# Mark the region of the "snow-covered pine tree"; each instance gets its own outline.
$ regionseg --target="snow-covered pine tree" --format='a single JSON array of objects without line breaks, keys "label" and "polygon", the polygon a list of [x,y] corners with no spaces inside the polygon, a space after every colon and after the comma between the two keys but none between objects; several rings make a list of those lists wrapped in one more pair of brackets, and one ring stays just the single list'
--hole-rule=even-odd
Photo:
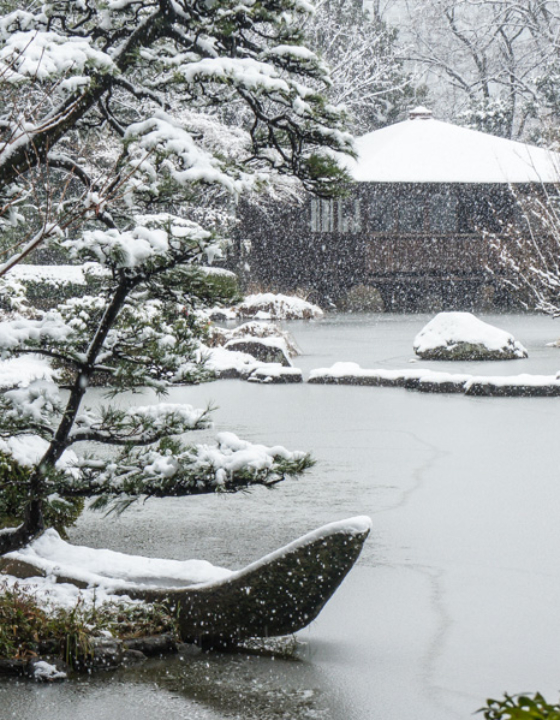
[{"label": "snow-covered pine tree", "polygon": [[[22,237],[4,270],[46,240],[64,250],[75,263],[96,263],[97,292],[61,304],[51,311],[12,318],[0,324],[0,347],[4,357],[34,354],[51,362],[55,373],[0,395],[0,436],[5,454],[26,457],[31,466],[26,484],[27,499],[22,525],[0,532],[0,553],[20,546],[41,531],[46,498],[96,497],[96,505],[123,507],[139,496],[185,495],[274,484],[288,474],[298,474],[310,464],[308,455],[251,445],[225,432],[214,446],[189,446],[182,435],[208,424],[207,412],[168,403],[124,409],[87,407],[84,401],[90,383],[101,374],[113,394],[148,386],[163,394],[172,382],[202,380],[204,371],[196,359],[197,337],[201,331],[193,311],[206,289],[204,269],[220,251],[219,219],[229,198],[274,181],[275,176],[295,176],[306,188],[326,195],[335,193],[342,175],[329,151],[350,151],[351,139],[343,130],[343,114],[316,91],[317,83],[329,83],[325,66],[302,43],[301,24],[313,7],[303,0],[49,0],[3,12],[0,18],[0,143],[0,188],[4,227],[19,227]],[[230,102],[246,107],[235,127],[226,125],[221,108]],[[121,448],[117,454],[91,452],[92,442]],[[86,442],[91,454],[74,451]]]}]

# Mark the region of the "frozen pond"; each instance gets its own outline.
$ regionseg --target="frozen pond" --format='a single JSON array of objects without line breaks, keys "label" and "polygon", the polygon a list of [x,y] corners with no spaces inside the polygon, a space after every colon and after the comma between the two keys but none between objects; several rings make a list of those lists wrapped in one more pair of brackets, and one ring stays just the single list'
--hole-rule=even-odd
[{"label": "frozen pond", "polygon": [[[192,660],[153,661],[141,667],[56,687],[0,684],[0,718],[56,720],[183,718],[209,720],[228,718],[354,720],[413,718],[417,720],[467,719],[490,696],[536,689],[557,700],[560,674],[560,486],[558,452],[560,401],[554,398],[478,398],[459,395],[429,395],[396,388],[344,387],[315,385],[263,386],[233,380],[174,391],[172,400],[217,405],[215,429],[229,429],[250,440],[312,451],[318,463],[302,480],[286,482],[273,491],[260,490],[237,496],[153,501],[109,522],[87,514],[73,534],[74,541],[153,556],[198,557],[236,568],[322,524],[354,515],[370,514],[375,525],[359,563],[315,623],[298,636],[304,642],[297,662],[206,653]],[[320,323],[291,323],[290,329],[304,353],[295,363],[305,371],[349,360],[370,368],[407,368],[412,357],[412,340],[428,316],[378,316],[333,316]],[[560,325],[542,317],[505,316],[483,318],[513,333],[528,348],[530,359],[497,363],[421,363],[417,366],[480,374],[554,373],[560,369],[560,350],[544,346],[560,335]]]}]

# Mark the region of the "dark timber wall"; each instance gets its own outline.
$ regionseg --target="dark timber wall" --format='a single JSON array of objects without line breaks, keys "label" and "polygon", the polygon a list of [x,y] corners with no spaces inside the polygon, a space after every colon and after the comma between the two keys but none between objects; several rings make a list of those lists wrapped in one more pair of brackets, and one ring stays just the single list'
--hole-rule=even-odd
[{"label": "dark timber wall", "polygon": [[[506,223],[516,222],[516,204],[512,190],[506,185],[442,185],[363,184],[353,187],[344,199],[326,200],[308,197],[300,204],[264,204],[258,207],[239,205],[240,224],[235,249],[235,260],[240,266],[249,265],[246,277],[255,285],[279,291],[292,291],[298,288],[310,291],[319,299],[327,297],[335,302],[354,287],[360,285],[377,288],[382,296],[387,310],[419,310],[428,303],[448,309],[470,309],[490,294],[497,307],[507,305],[510,300],[500,281],[500,270],[493,257],[487,233],[501,233]],[[535,189],[517,186],[515,193],[525,193]]]}]

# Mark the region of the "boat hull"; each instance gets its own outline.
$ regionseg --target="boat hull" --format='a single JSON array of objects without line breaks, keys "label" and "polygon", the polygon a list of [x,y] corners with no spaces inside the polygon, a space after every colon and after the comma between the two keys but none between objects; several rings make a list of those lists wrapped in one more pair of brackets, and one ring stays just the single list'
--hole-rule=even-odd
[{"label": "boat hull", "polygon": [[221,582],[196,588],[171,590],[157,589],[141,589],[126,592],[131,597],[151,602],[163,602],[177,612],[182,640],[203,645],[224,645],[255,637],[269,637],[291,634],[305,627],[316,618],[357,560],[369,531],[357,533],[337,532],[300,545],[271,560],[258,563]]}]

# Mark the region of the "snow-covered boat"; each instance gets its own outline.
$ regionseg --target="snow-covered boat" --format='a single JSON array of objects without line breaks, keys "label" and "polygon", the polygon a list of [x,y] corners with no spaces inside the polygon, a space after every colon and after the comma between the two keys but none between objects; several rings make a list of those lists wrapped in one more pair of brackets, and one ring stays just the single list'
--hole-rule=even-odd
[{"label": "snow-covered boat", "polygon": [[40,576],[86,588],[95,587],[110,595],[125,595],[133,599],[165,603],[177,612],[182,640],[202,644],[225,644],[253,637],[266,637],[289,634],[298,631],[314,620],[357,560],[371,527],[371,520],[366,517],[357,517],[324,526],[238,571],[232,571],[197,560],[182,561],[153,559],[71,545],[61,540],[56,531],[50,530],[27,547],[0,558],[0,566],[4,572],[20,577]]}]

